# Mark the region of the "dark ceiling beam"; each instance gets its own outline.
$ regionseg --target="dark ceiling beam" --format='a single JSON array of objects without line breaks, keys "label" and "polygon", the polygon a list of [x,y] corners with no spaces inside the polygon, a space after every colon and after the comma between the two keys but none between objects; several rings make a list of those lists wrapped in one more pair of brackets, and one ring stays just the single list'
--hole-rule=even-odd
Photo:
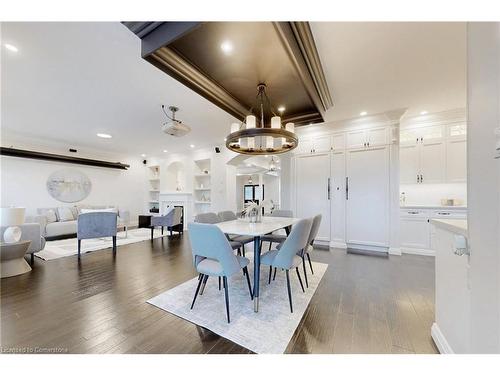
[{"label": "dark ceiling beam", "polygon": [[312,78],[325,110],[327,110],[334,105],[333,103],[324,72],[311,29],[308,22],[290,22],[290,25],[308,68],[310,74]]},{"label": "dark ceiling beam", "polygon": [[4,156],[19,157],[33,159],[44,160],[67,163],[108,168],[117,169],[127,170],[130,166],[130,165],[117,162],[111,162],[93,159],[82,158],[48,153],[27,150],[11,148],[7,147],[0,147],[0,155]]},{"label": "dark ceiling beam", "polygon": [[198,22],[124,22],[122,23],[141,39],[141,55],[145,58],[160,48],[166,46],[194,29],[202,23]]},{"label": "dark ceiling beam", "polygon": [[305,58],[301,50],[299,43],[293,30],[291,22],[273,22],[273,23],[283,45],[302,82],[307,93],[321,115],[323,119],[326,111],[329,107],[325,105],[327,99],[321,97],[320,92],[318,91],[312,75]]},{"label": "dark ceiling beam", "polygon": [[180,55],[170,48],[166,47],[162,47],[150,55],[144,58],[157,67],[221,108],[242,121],[249,112],[249,109],[242,104],[220,85]]}]

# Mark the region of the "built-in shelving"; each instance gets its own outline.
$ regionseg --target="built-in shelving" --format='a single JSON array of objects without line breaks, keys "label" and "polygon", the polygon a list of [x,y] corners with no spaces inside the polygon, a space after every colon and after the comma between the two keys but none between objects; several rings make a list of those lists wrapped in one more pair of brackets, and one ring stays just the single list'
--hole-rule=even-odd
[{"label": "built-in shelving", "polygon": [[160,165],[153,165],[148,167],[148,178],[149,190],[148,192],[149,196],[148,207],[148,211],[155,210],[159,210],[159,205],[160,183]]},{"label": "built-in shelving", "polygon": [[203,159],[199,160],[194,160],[194,178],[193,187],[194,197],[195,215],[199,213],[208,212],[211,206],[211,159]]}]

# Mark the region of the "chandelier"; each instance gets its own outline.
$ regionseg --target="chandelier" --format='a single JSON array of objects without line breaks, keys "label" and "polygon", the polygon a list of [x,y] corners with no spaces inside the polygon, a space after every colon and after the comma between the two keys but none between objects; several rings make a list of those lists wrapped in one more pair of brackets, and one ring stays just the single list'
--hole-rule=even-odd
[{"label": "chandelier", "polygon": [[[297,147],[298,143],[298,138],[295,134],[294,129],[294,123],[288,123],[283,127],[280,116],[276,115],[273,110],[269,99],[265,92],[266,88],[266,84],[260,83],[258,87],[257,101],[260,112],[259,124],[257,118],[253,113],[254,106],[250,110],[250,114],[246,116],[245,123],[235,123],[231,124],[231,132],[226,138],[226,147],[231,150],[241,154],[263,155],[272,154],[278,154],[290,151]],[[270,122],[266,127],[265,118],[265,114],[271,114]]]}]

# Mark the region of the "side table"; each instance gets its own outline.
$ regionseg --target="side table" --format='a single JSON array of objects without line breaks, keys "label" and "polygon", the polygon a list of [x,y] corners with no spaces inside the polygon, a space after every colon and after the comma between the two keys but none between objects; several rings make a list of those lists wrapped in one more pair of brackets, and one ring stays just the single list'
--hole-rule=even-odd
[{"label": "side table", "polygon": [[31,242],[32,241],[26,240],[13,243],[8,243],[0,242],[0,272],[1,278],[4,278],[18,275],[23,274],[32,270],[30,266],[24,258]]}]

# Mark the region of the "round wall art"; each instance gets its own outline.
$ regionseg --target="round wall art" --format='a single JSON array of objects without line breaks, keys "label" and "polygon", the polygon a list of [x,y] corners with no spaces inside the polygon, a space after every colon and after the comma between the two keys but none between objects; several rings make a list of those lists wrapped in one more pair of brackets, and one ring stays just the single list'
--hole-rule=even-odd
[{"label": "round wall art", "polygon": [[71,203],[78,202],[86,198],[90,194],[91,188],[91,180],[83,173],[74,169],[62,169],[51,174],[47,181],[47,189],[50,195],[55,199],[62,202]]}]

